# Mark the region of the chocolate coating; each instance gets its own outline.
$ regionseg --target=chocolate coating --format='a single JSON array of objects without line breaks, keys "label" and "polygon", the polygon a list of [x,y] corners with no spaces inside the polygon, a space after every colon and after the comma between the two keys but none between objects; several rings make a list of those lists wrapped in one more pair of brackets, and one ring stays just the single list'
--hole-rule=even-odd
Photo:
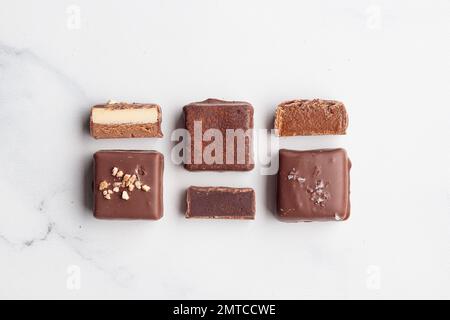
[{"label": "chocolate coating", "polygon": [[[164,158],[161,153],[154,151],[135,151],[112,150],[108,151],[99,151],[94,154],[94,217],[102,219],[148,219],[155,220],[160,219],[163,215],[163,180]],[[102,181],[106,181],[110,184],[107,189],[112,191],[114,182],[119,183],[121,179],[112,175],[112,170],[115,166],[126,174],[135,174],[142,185],[147,185],[151,189],[147,192],[135,188],[132,192],[126,190],[129,196],[129,200],[122,199],[122,193],[125,189],[120,187],[120,192],[115,192],[111,194],[111,200],[106,199],[99,187]]]},{"label": "chocolate coating", "polygon": [[[208,99],[204,101],[192,103],[184,107],[185,128],[189,131],[191,138],[191,148],[190,163],[185,163],[185,168],[192,171],[203,170],[212,170],[221,171],[225,170],[240,171],[248,171],[254,168],[252,156],[251,144],[248,138],[245,139],[245,150],[240,150],[244,155],[244,161],[239,161],[238,156],[238,141],[234,138],[234,159],[228,163],[226,157],[227,144],[226,133],[226,129],[241,129],[246,132],[249,129],[253,129],[253,109],[252,105],[246,102],[234,101],[226,101],[214,99]],[[201,141],[202,149],[200,152],[194,148],[194,121],[202,121],[202,135],[209,129],[217,129],[222,133],[223,141],[223,147],[221,160],[214,163],[207,163],[203,157],[203,151],[212,141]],[[195,163],[195,152],[202,161],[199,163]]]},{"label": "chocolate coating", "polygon": [[348,220],[350,212],[349,187],[350,183],[349,172],[351,164],[344,149],[328,149],[304,151],[298,151],[282,149],[279,153],[279,170],[277,180],[277,212],[280,219],[285,220],[312,221],[333,221]]},{"label": "chocolate coating", "polygon": [[188,188],[186,201],[187,203],[186,218],[211,218],[234,219],[254,219],[255,213],[255,193],[253,189],[249,188],[210,187],[198,187],[192,186]]}]

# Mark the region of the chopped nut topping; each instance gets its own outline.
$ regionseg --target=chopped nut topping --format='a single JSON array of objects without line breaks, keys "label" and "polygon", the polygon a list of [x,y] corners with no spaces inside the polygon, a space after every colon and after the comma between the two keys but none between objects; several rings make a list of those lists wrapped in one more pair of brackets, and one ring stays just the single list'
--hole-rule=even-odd
[{"label": "chopped nut topping", "polygon": [[100,182],[99,186],[99,190],[101,191],[108,188],[109,184],[107,181],[104,181]]},{"label": "chopped nut topping", "polygon": [[130,185],[134,184],[135,180],[136,182],[137,177],[134,175],[132,176],[128,174],[126,174],[123,179],[123,180],[125,183],[125,187],[129,187]]},{"label": "chopped nut topping", "polygon": [[[111,171],[112,176],[120,179],[120,181],[113,181],[109,184],[106,180],[101,182],[99,188],[105,198],[106,199],[110,200],[113,193],[118,193],[122,192],[121,195],[122,199],[129,200],[130,196],[129,192],[133,192],[135,188],[147,192],[151,190],[150,186],[143,184],[139,179],[139,172],[135,170],[135,174],[131,174],[125,173],[121,170],[118,167],[114,166]],[[112,184],[112,190],[107,188]],[[126,189],[121,191],[121,188]]]}]

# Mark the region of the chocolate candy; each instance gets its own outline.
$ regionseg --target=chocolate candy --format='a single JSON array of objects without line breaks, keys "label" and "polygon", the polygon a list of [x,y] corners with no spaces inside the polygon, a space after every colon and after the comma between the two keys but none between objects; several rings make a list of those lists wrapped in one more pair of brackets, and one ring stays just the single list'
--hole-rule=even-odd
[{"label": "chocolate candy", "polygon": [[188,188],[186,201],[187,203],[186,218],[211,218],[234,219],[254,219],[255,215],[255,193],[253,189],[249,188],[210,187],[198,187],[192,186]]},{"label": "chocolate candy", "polygon": [[276,109],[275,122],[274,126],[278,131],[278,136],[288,136],[327,135],[345,135],[348,124],[348,116],[344,104],[338,101],[314,99],[315,100],[294,100],[281,103]]},{"label": "chocolate candy", "polygon": [[208,99],[204,101],[192,103],[184,107],[185,126],[190,135],[190,153],[185,164],[185,168],[192,171],[199,170],[223,170],[246,171],[252,170],[254,166],[252,154],[253,107],[249,103],[234,101],[232,102],[213,99]]},{"label": "chocolate candy", "polygon": [[339,221],[348,219],[350,214],[349,187],[350,182],[349,175],[351,164],[344,149],[328,149],[305,151],[297,151],[282,149],[279,154],[279,170],[277,180],[277,212],[280,219],[285,220],[314,221],[325,221],[330,220]]},{"label": "chocolate candy", "polygon": [[161,153],[154,151],[128,151],[114,150],[112,151],[100,151],[94,154],[94,214],[96,218],[107,219],[148,219],[155,220],[160,219],[163,215],[163,177],[164,159]]},{"label": "chocolate candy", "polygon": [[128,138],[151,137],[162,137],[161,126],[161,109],[159,105],[153,104],[141,104],[135,103],[131,104],[122,102],[118,103],[114,102],[109,102],[106,104],[94,106],[91,111],[90,124],[90,130],[93,137],[98,139],[111,138]]}]

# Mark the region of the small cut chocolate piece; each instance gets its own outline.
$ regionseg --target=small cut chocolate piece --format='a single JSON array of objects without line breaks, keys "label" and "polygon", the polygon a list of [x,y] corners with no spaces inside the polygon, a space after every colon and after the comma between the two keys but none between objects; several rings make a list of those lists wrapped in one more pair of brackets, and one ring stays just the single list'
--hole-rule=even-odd
[{"label": "small cut chocolate piece", "polygon": [[344,149],[328,149],[304,151],[298,151],[282,149],[279,153],[279,170],[277,180],[277,212],[280,219],[285,220],[312,221],[339,221],[348,219],[350,212],[349,187],[350,183],[349,172],[351,164]]},{"label": "small cut chocolate piece", "polygon": [[154,151],[136,151],[113,150],[109,151],[99,151],[94,154],[94,217],[102,219],[146,219],[155,220],[160,219],[163,215],[163,177],[164,159],[161,153]]},{"label": "small cut chocolate piece", "polygon": [[253,189],[249,188],[212,187],[198,187],[192,186],[188,188],[186,201],[187,203],[186,218],[210,218],[233,219],[254,219],[255,215],[255,193]]},{"label": "small cut chocolate piece", "polygon": [[344,104],[338,101],[314,99],[315,100],[292,100],[279,104],[276,110],[275,121],[274,126],[279,136],[297,136],[320,135],[344,135],[348,126],[348,116]]},{"label": "small cut chocolate piece", "polygon": [[92,136],[97,139],[116,138],[131,138],[154,137],[162,137],[161,126],[161,109],[159,105],[155,104],[149,104],[114,102],[111,101],[106,104],[98,105],[94,106],[91,111],[90,124],[90,131]]}]

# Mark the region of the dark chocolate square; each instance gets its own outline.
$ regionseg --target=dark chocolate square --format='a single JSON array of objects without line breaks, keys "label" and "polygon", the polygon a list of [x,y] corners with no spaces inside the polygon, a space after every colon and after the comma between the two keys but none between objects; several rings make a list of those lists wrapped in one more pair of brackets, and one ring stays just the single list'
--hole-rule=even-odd
[{"label": "dark chocolate square", "polygon": [[[249,134],[243,139],[239,140],[235,137],[233,145],[228,146],[227,141],[227,129],[238,130],[245,133],[252,133],[253,125],[253,109],[252,105],[246,102],[234,101],[225,101],[214,99],[208,99],[204,101],[192,103],[184,107],[185,126],[191,136],[190,155],[185,164],[185,168],[192,171],[203,170],[210,170],[223,171],[227,170],[236,171],[248,171],[254,168],[252,148],[252,142],[253,136]],[[213,161],[204,158],[206,147],[211,144],[214,140],[208,141],[204,141],[203,136],[208,129],[215,129],[221,132],[222,138],[222,147],[221,153],[211,152],[215,155]],[[201,136],[195,135],[194,122],[201,123]],[[194,143],[195,138],[198,142],[197,146],[201,146],[201,151]],[[233,153],[229,153],[229,157],[227,159],[227,150],[232,150]],[[244,155],[238,158],[238,154]]]},{"label": "dark chocolate square", "polygon": [[[113,150],[109,151],[99,151],[94,154],[94,217],[102,219],[146,219],[155,220],[160,219],[163,215],[163,178],[164,158],[161,153],[154,151],[136,151]],[[131,183],[134,187],[130,187]],[[129,175],[128,179],[125,178]]]},{"label": "dark chocolate square", "polygon": [[277,212],[280,218],[284,220],[313,221],[339,221],[348,219],[350,212],[349,189],[350,180],[349,175],[351,164],[344,149],[329,149],[302,151],[298,151],[282,149],[279,154],[279,169],[277,183]]}]

